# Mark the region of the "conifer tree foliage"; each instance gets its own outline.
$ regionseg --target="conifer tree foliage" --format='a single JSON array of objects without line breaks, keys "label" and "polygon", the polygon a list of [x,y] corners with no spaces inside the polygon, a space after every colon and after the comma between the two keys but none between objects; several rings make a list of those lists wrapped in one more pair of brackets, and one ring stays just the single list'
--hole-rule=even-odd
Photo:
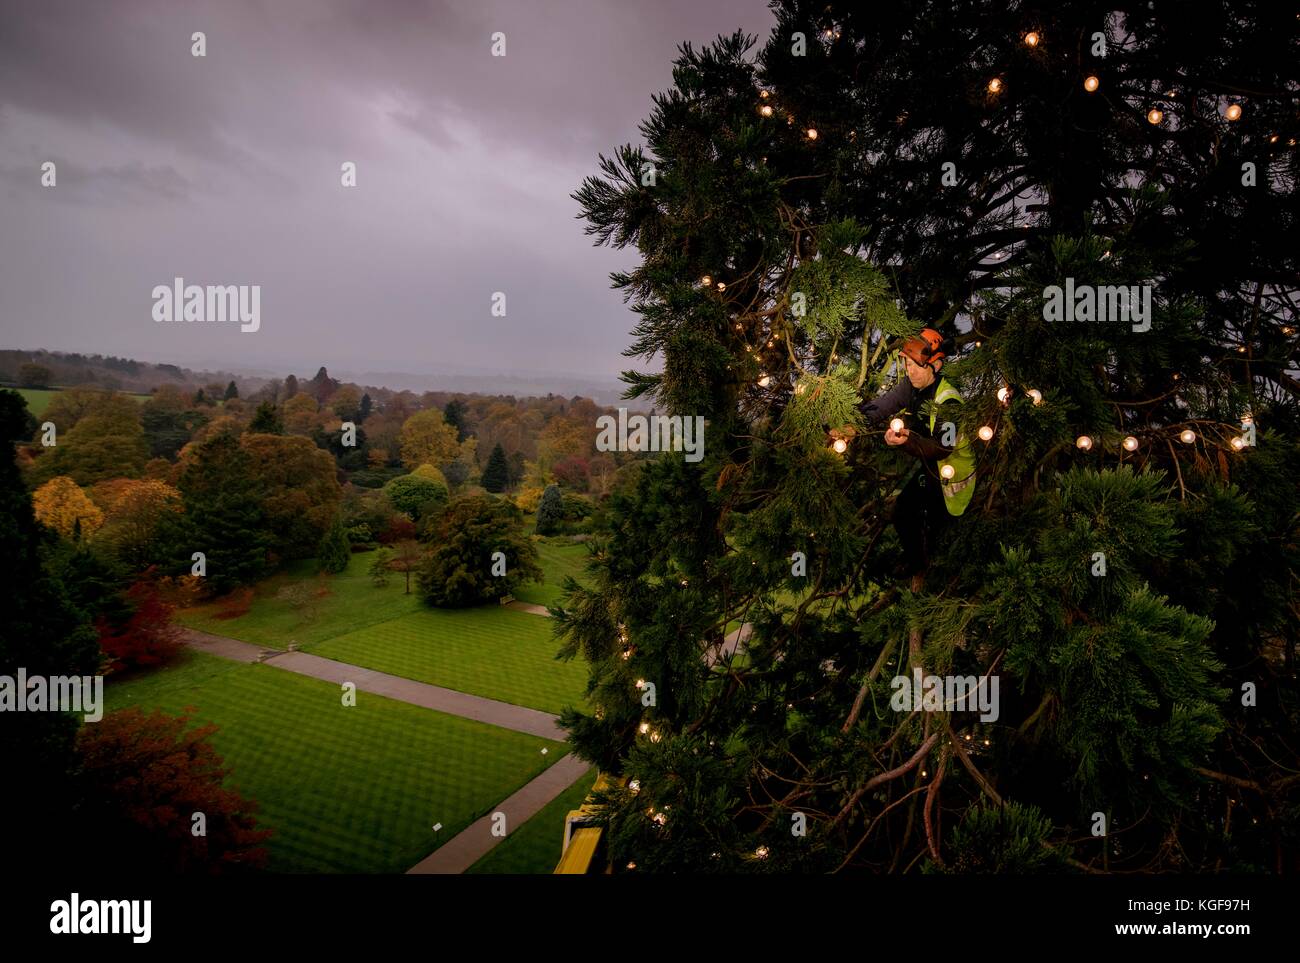
[{"label": "conifer tree foliage", "polygon": [[551,535],[557,533],[564,519],[563,495],[558,485],[550,484],[544,490],[537,507],[536,524],[536,532],[540,535]]},{"label": "conifer tree foliage", "polygon": [[[522,512],[509,502],[490,496],[468,496],[455,501],[434,520],[428,541],[430,550],[419,565],[417,578],[421,595],[431,605],[443,607],[463,607],[496,601],[524,582],[541,581],[543,576],[535,547],[522,530]],[[414,566],[407,563],[407,573]]]},{"label": "conifer tree foliage", "polygon": [[[590,660],[589,713],[568,709],[562,719],[579,754],[629,782],[604,798],[616,871],[813,871],[1294,870],[1297,824],[1295,634],[1297,419],[1295,280],[1297,89],[1288,45],[1293,14],[1254,4],[1219,4],[1218,16],[1185,18],[1174,4],[1065,2],[1041,10],[1014,3],[853,5],[783,2],[765,47],[739,34],[679,54],[673,81],[642,126],[646,147],[622,147],[575,193],[597,243],[638,249],[639,266],[612,276],[640,317],[627,356],[662,360],[660,373],[625,372],[629,397],[648,395],[669,414],[707,418],[705,458],[693,464],[672,453],[646,463],[632,492],[612,496],[613,535],[594,546],[588,588],[569,582],[558,625],[563,654]],[[859,409],[897,379],[896,347],[926,323],[952,339],[943,375],[962,391],[958,432],[978,446],[975,496],[919,579],[900,583],[890,508],[916,464],[885,445]],[[1071,278],[1074,285],[1132,285],[1151,289],[1150,325],[1046,319],[1045,292]],[[914,673],[998,678],[998,715],[891,708],[895,679]]]},{"label": "conifer tree foliage", "polygon": [[487,491],[495,493],[503,492],[509,484],[509,469],[502,446],[498,443],[494,446],[481,478],[481,484]]}]

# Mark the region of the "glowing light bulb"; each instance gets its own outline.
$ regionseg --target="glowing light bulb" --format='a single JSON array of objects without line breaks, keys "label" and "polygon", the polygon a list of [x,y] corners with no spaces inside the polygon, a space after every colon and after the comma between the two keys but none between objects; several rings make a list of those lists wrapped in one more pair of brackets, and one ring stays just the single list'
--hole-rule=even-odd
[{"label": "glowing light bulb", "polygon": [[1095,75],[1090,75],[1085,78],[1083,85],[1086,92],[1095,92],[1099,87],[1100,82],[1098,77]]},{"label": "glowing light bulb", "polygon": [[1130,435],[1125,438],[1122,443],[1124,449],[1131,452],[1137,450],[1139,446],[1139,442],[1137,438]]},{"label": "glowing light bulb", "polygon": [[1179,436],[1180,440],[1185,444],[1191,444],[1196,440],[1196,435],[1194,431],[1190,429],[1184,429]]},{"label": "glowing light bulb", "polygon": [[847,442],[841,438],[836,438],[832,445],[834,451],[839,454],[843,454],[847,448]]},{"label": "glowing light bulb", "polygon": [[988,83],[987,88],[989,92],[995,94],[999,93],[1002,88],[1002,82],[1000,78],[994,77]]},{"label": "glowing light bulb", "polygon": [[1036,389],[1029,389],[1027,393],[1035,405],[1040,404],[1043,399],[1041,392]]},{"label": "glowing light bulb", "polygon": [[978,431],[978,437],[982,440],[987,442],[993,437],[994,431],[992,427],[987,425],[981,427]]},{"label": "glowing light bulb", "polygon": [[1076,446],[1080,449],[1085,451],[1090,449],[1092,446],[1092,439],[1086,435],[1081,435],[1076,440]]},{"label": "glowing light bulb", "polygon": [[718,291],[725,291],[726,287],[725,282],[719,281],[716,286]]},{"label": "glowing light bulb", "polygon": [[940,469],[940,476],[945,479],[950,479],[954,477],[955,473],[955,468],[951,465],[943,465]]},{"label": "glowing light bulb", "polygon": [[638,679],[635,684],[636,689],[643,689],[646,683],[644,679]]},{"label": "glowing light bulb", "polygon": [[774,109],[770,104],[765,104],[761,106],[760,111],[761,115],[765,117],[769,117],[773,115]]},{"label": "glowing light bulb", "polygon": [[818,137],[818,131],[814,128],[808,128],[806,131],[806,135],[809,140],[816,140]]},{"label": "glowing light bulb", "polygon": [[765,388],[769,386],[771,382],[771,377],[763,373],[758,380],[758,385]]},{"label": "glowing light bulb", "polygon": [[1031,47],[1037,46],[1040,39],[1039,33],[1031,31],[1025,35],[1024,40],[1025,44]]},{"label": "glowing light bulb", "polygon": [[712,282],[711,276],[705,275],[701,280],[702,285],[706,287],[711,286]]},{"label": "glowing light bulb", "polygon": [[1239,451],[1243,449],[1245,445],[1245,440],[1241,437],[1233,437],[1230,443],[1233,449]]},{"label": "glowing light bulb", "polygon": [[638,793],[640,789],[640,785],[639,780],[633,780],[629,781],[628,787],[630,791],[634,794]]},{"label": "glowing light bulb", "polygon": [[765,99],[769,98],[770,94],[769,90],[761,90],[759,94],[761,99]]},{"label": "glowing light bulb", "polygon": [[657,730],[651,733],[650,739],[653,743],[657,743],[661,740],[661,735]]},{"label": "glowing light bulb", "polygon": [[755,854],[756,858],[765,859],[769,854],[769,849],[765,846],[761,846],[756,849]]},{"label": "glowing light bulb", "polygon": [[649,724],[643,721],[638,727],[640,734],[646,734],[649,730]]},{"label": "glowing light bulb", "polygon": [[904,421],[900,418],[893,418],[890,422],[889,429],[895,433],[899,433],[904,427]]},{"label": "glowing light bulb", "polygon": [[996,395],[999,402],[1006,404],[1010,395],[1010,389],[1005,385],[998,389]]},{"label": "glowing light bulb", "polygon": [[1155,125],[1161,124],[1164,118],[1164,112],[1157,108],[1152,108],[1147,115],[1147,119],[1150,124]]},{"label": "glowing light bulb", "polygon": [[1239,119],[1242,113],[1242,109],[1240,105],[1235,103],[1228,106],[1225,112],[1226,119],[1230,121],[1235,121]]}]

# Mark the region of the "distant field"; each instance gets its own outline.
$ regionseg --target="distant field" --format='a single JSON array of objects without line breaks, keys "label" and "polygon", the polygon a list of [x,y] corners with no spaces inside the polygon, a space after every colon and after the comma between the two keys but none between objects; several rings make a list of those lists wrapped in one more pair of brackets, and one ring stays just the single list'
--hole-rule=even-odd
[{"label": "distant field", "polygon": [[137,706],[173,714],[194,705],[197,720],[220,726],[212,742],[232,772],[228,782],[259,802],[259,824],[276,830],[268,845],[270,871],[304,873],[402,873],[547,768],[568,751],[565,745],[361,692],[352,708],[342,705],[338,686],[265,665],[245,665],[190,651],[176,664],[125,680],[110,676],[105,692],[108,710]]},{"label": "distant field", "polygon": [[[59,389],[35,389],[19,388],[15,390],[23,397],[29,409],[35,417],[39,417],[43,414],[54,396],[59,393]],[[141,403],[147,400],[150,396],[146,394],[132,394],[128,395]]]},{"label": "distant field", "polygon": [[466,871],[470,874],[551,874],[561,858],[565,815],[582,805],[594,784],[598,774],[594,766],[560,795],[521,826],[511,831],[503,841]]}]

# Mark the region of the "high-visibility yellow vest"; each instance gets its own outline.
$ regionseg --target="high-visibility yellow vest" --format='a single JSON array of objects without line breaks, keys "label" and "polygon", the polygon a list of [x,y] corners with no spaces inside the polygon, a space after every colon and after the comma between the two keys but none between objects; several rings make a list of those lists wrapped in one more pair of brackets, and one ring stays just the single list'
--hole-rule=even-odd
[{"label": "high-visibility yellow vest", "polygon": [[[951,466],[954,472],[952,478],[946,480],[940,477],[940,486],[944,496],[944,503],[950,515],[961,516],[973,497],[975,485],[975,453],[967,438],[959,434],[952,454],[939,461],[941,471],[944,466]],[[946,402],[952,400],[961,401],[961,395],[949,382],[941,378],[937,387],[929,419],[929,431],[933,435],[939,407]]]}]

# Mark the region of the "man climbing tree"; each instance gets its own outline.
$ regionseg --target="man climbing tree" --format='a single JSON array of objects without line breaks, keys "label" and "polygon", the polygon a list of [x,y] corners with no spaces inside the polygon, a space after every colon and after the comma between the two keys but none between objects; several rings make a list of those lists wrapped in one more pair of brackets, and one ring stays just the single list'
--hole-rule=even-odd
[{"label": "man climbing tree", "polygon": [[[1168,3],[1120,5],[1067,0],[1031,14],[999,2],[871,6],[787,0],[765,47],[737,34],[678,56],[673,88],[655,99],[642,147],[621,147],[576,194],[597,243],[636,247],[640,263],[615,277],[639,315],[629,356],[662,363],[661,371],[625,373],[629,391],[673,415],[707,418],[706,457],[694,464],[671,452],[646,463],[631,494],[612,497],[612,536],[595,546],[587,586],[569,583],[558,628],[563,652],[590,660],[589,711],[562,716],[578,753],[625,783],[604,797],[612,862],[618,872],[1040,870],[1296,871],[1297,757],[1294,479],[1300,475],[1294,256],[1298,126],[1289,11],[1242,5],[1220,17],[1190,18]],[[959,520],[928,552],[925,585],[910,589],[896,577],[909,549],[886,522],[919,457],[966,481]],[[868,430],[890,399],[894,352],[921,328],[923,318],[950,343],[909,389],[934,392],[883,445]],[[1001,682],[998,711],[981,714],[923,700],[900,712],[891,699],[912,676]],[[1067,319],[1044,309],[1051,288],[1091,293]],[[1086,309],[1121,289],[1143,295],[1119,312]],[[949,455],[925,443],[946,420],[956,429]],[[963,402],[942,405],[943,381]]]}]

